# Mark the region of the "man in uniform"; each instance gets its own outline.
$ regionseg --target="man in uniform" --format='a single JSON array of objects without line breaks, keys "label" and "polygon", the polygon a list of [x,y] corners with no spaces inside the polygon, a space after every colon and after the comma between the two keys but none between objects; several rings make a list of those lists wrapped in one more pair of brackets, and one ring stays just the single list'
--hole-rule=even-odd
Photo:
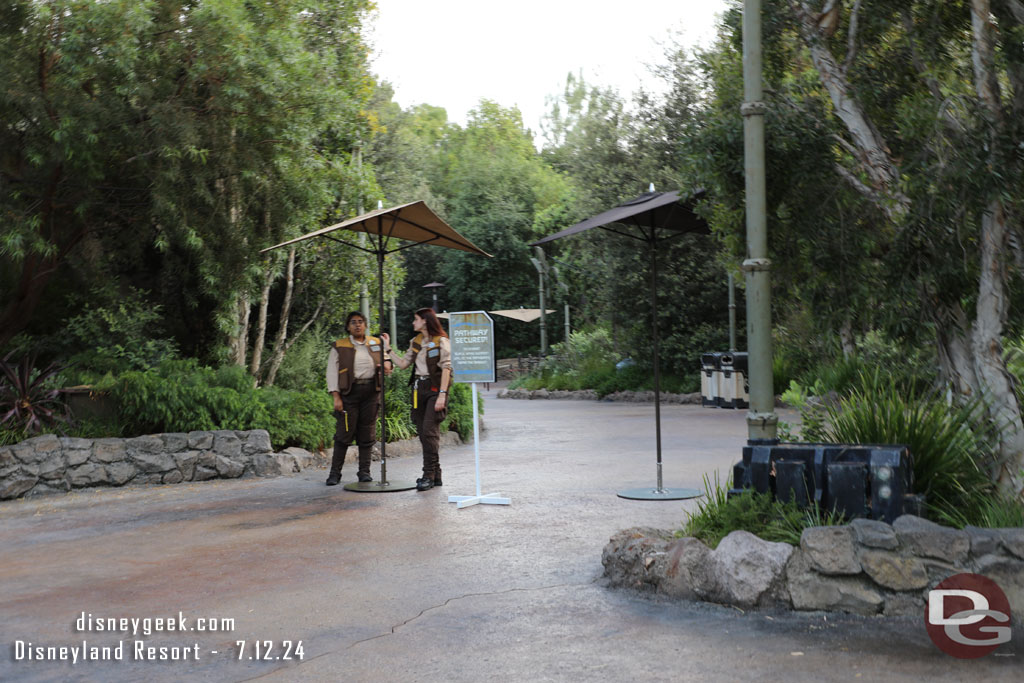
[{"label": "man in uniform", "polygon": [[[333,398],[336,427],[331,468],[325,485],[332,486],[339,484],[347,449],[356,440],[359,458],[357,477],[360,482],[372,482],[370,472],[371,452],[376,439],[376,423],[380,402],[381,387],[379,370],[382,360],[381,340],[366,334],[367,322],[360,312],[352,312],[347,316],[346,328],[350,335],[333,343],[329,353],[326,374],[328,389]],[[390,361],[385,361],[385,372],[391,374]]]}]

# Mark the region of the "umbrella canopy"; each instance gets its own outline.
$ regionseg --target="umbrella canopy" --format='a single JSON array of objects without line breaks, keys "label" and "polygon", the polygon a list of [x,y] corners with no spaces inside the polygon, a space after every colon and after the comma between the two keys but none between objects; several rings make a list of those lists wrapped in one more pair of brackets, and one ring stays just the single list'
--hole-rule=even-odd
[{"label": "umbrella canopy", "polygon": [[533,243],[536,246],[558,239],[578,234],[594,228],[598,228],[647,243],[651,267],[650,294],[652,305],[651,333],[654,380],[656,431],[656,453],[657,483],[655,489],[636,489],[619,492],[619,497],[650,500],[671,500],[699,496],[699,491],[688,489],[663,489],[662,484],[662,463],[660,401],[660,386],[657,284],[657,255],[659,243],[689,233],[710,233],[709,225],[693,211],[694,203],[705,195],[704,189],[696,191],[682,202],[678,191],[656,192],[652,190],[618,206]]},{"label": "umbrella canopy", "polygon": [[[276,245],[263,249],[261,253],[318,237],[326,237],[337,240],[329,234],[341,230],[364,232],[378,237],[380,248],[386,254],[406,247],[387,249],[387,240],[394,239],[421,244],[428,244],[476,253],[488,257],[492,256],[473,244],[441,219],[422,201],[410,203],[385,209],[381,208]],[[368,250],[376,254],[378,249]]]},{"label": "umbrella canopy", "polygon": [[[601,228],[630,238],[648,241],[668,238],[685,233],[709,234],[710,230],[705,220],[692,211],[692,204],[705,196],[705,191],[701,189],[692,194],[685,203],[680,203],[679,191],[665,192],[648,192],[618,206],[535,242],[530,246],[535,246],[580,233],[593,228]],[[625,229],[610,228],[611,223],[629,227]],[[665,230],[665,235],[659,235],[658,230]]]}]

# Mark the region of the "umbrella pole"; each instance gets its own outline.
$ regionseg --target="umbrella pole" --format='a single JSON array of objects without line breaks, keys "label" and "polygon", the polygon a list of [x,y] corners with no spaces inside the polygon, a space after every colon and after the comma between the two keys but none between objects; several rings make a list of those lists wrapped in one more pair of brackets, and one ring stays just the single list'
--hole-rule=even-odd
[{"label": "umbrella pole", "polygon": [[652,327],[653,361],[655,404],[656,433],[657,493],[663,492],[662,457],[660,402],[660,370],[659,347],[658,303],[657,292],[657,261],[656,242],[650,241],[651,281],[650,288],[652,303]]},{"label": "umbrella pole", "polygon": [[[389,482],[387,478],[386,463],[387,426],[386,417],[386,388],[385,384],[384,361],[387,357],[383,350],[383,340],[381,340],[380,348],[382,357],[382,361],[378,370],[381,390],[379,415],[381,428],[380,432],[381,450],[381,466],[379,482],[355,482],[345,485],[346,490],[362,492],[392,492],[416,489],[416,484],[408,481]],[[384,304],[384,261],[386,253],[382,225],[378,222],[379,240],[375,253],[377,257],[380,307],[379,312],[380,328],[379,332],[383,332],[385,311]],[[370,240],[372,245],[372,236]]]},{"label": "umbrella pole", "polygon": [[679,500],[693,498],[703,495],[699,490],[683,488],[663,488],[660,400],[660,371],[657,281],[657,240],[656,229],[651,226],[651,238],[648,242],[650,249],[650,263],[651,267],[650,294],[652,305],[652,340],[655,406],[656,436],[656,462],[657,476],[655,489],[647,488],[630,489],[617,492],[618,497],[636,500]]},{"label": "umbrella pole", "polygon": [[[383,344],[381,344],[382,361],[379,368],[381,392],[381,410],[380,414],[381,430],[381,467],[380,484],[386,486],[388,483],[386,469],[386,449],[387,437],[386,414],[386,397]],[[380,329],[384,330],[384,258],[383,243],[377,251],[379,291],[379,309]]]}]

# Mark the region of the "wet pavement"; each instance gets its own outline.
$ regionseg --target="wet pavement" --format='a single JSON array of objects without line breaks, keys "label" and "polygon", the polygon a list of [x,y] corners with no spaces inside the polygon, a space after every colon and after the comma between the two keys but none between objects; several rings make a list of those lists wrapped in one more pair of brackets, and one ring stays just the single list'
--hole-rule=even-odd
[{"label": "wet pavement", "polygon": [[[634,525],[677,528],[694,501],[650,502],[620,499],[614,492],[656,482],[652,404],[498,400],[488,397],[481,451],[483,490],[509,497],[513,503],[456,509],[446,496],[475,494],[473,446],[442,451],[445,487],[426,492],[358,493],[324,485],[326,470],[309,470],[292,477],[207,482],[150,488],[97,489],[60,496],[0,503],[0,643],[0,680],[61,681],[209,680],[418,681],[514,678],[521,680],[788,680],[1022,680],[1023,628],[995,655],[979,660],[953,660],[930,644],[922,620],[739,610],[713,605],[667,601],[602,586],[601,550],[613,532]],[[675,405],[662,407],[665,487],[701,488],[703,474],[718,471],[724,481],[746,438],[745,413]],[[70,663],[35,658],[61,655],[38,647],[81,647],[84,639],[88,652],[111,659]],[[415,480],[420,474],[418,457],[389,460],[390,480]],[[171,618],[159,626],[185,627],[185,631],[157,631],[156,618]],[[352,481],[355,470],[348,465],[342,482]]]}]

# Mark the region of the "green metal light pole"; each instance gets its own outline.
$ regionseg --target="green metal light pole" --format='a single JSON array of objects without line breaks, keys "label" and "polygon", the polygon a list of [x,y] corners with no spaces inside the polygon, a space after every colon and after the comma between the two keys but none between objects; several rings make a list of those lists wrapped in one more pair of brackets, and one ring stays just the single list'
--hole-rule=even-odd
[{"label": "green metal light pole", "polygon": [[547,352],[546,318],[545,287],[545,278],[548,268],[545,255],[543,249],[539,247],[534,247],[536,258],[531,257],[530,260],[538,271],[540,316],[540,356],[546,356]]},{"label": "green metal light pole", "polygon": [[770,264],[767,246],[764,134],[764,118],[766,107],[762,97],[761,0],[745,0],[743,12],[743,65],[744,99],[741,109],[744,120],[744,154],[747,248],[747,258],[742,265],[747,285],[746,292],[750,403],[747,419],[749,440],[776,440],[778,417],[774,411],[772,363],[770,298]]}]

